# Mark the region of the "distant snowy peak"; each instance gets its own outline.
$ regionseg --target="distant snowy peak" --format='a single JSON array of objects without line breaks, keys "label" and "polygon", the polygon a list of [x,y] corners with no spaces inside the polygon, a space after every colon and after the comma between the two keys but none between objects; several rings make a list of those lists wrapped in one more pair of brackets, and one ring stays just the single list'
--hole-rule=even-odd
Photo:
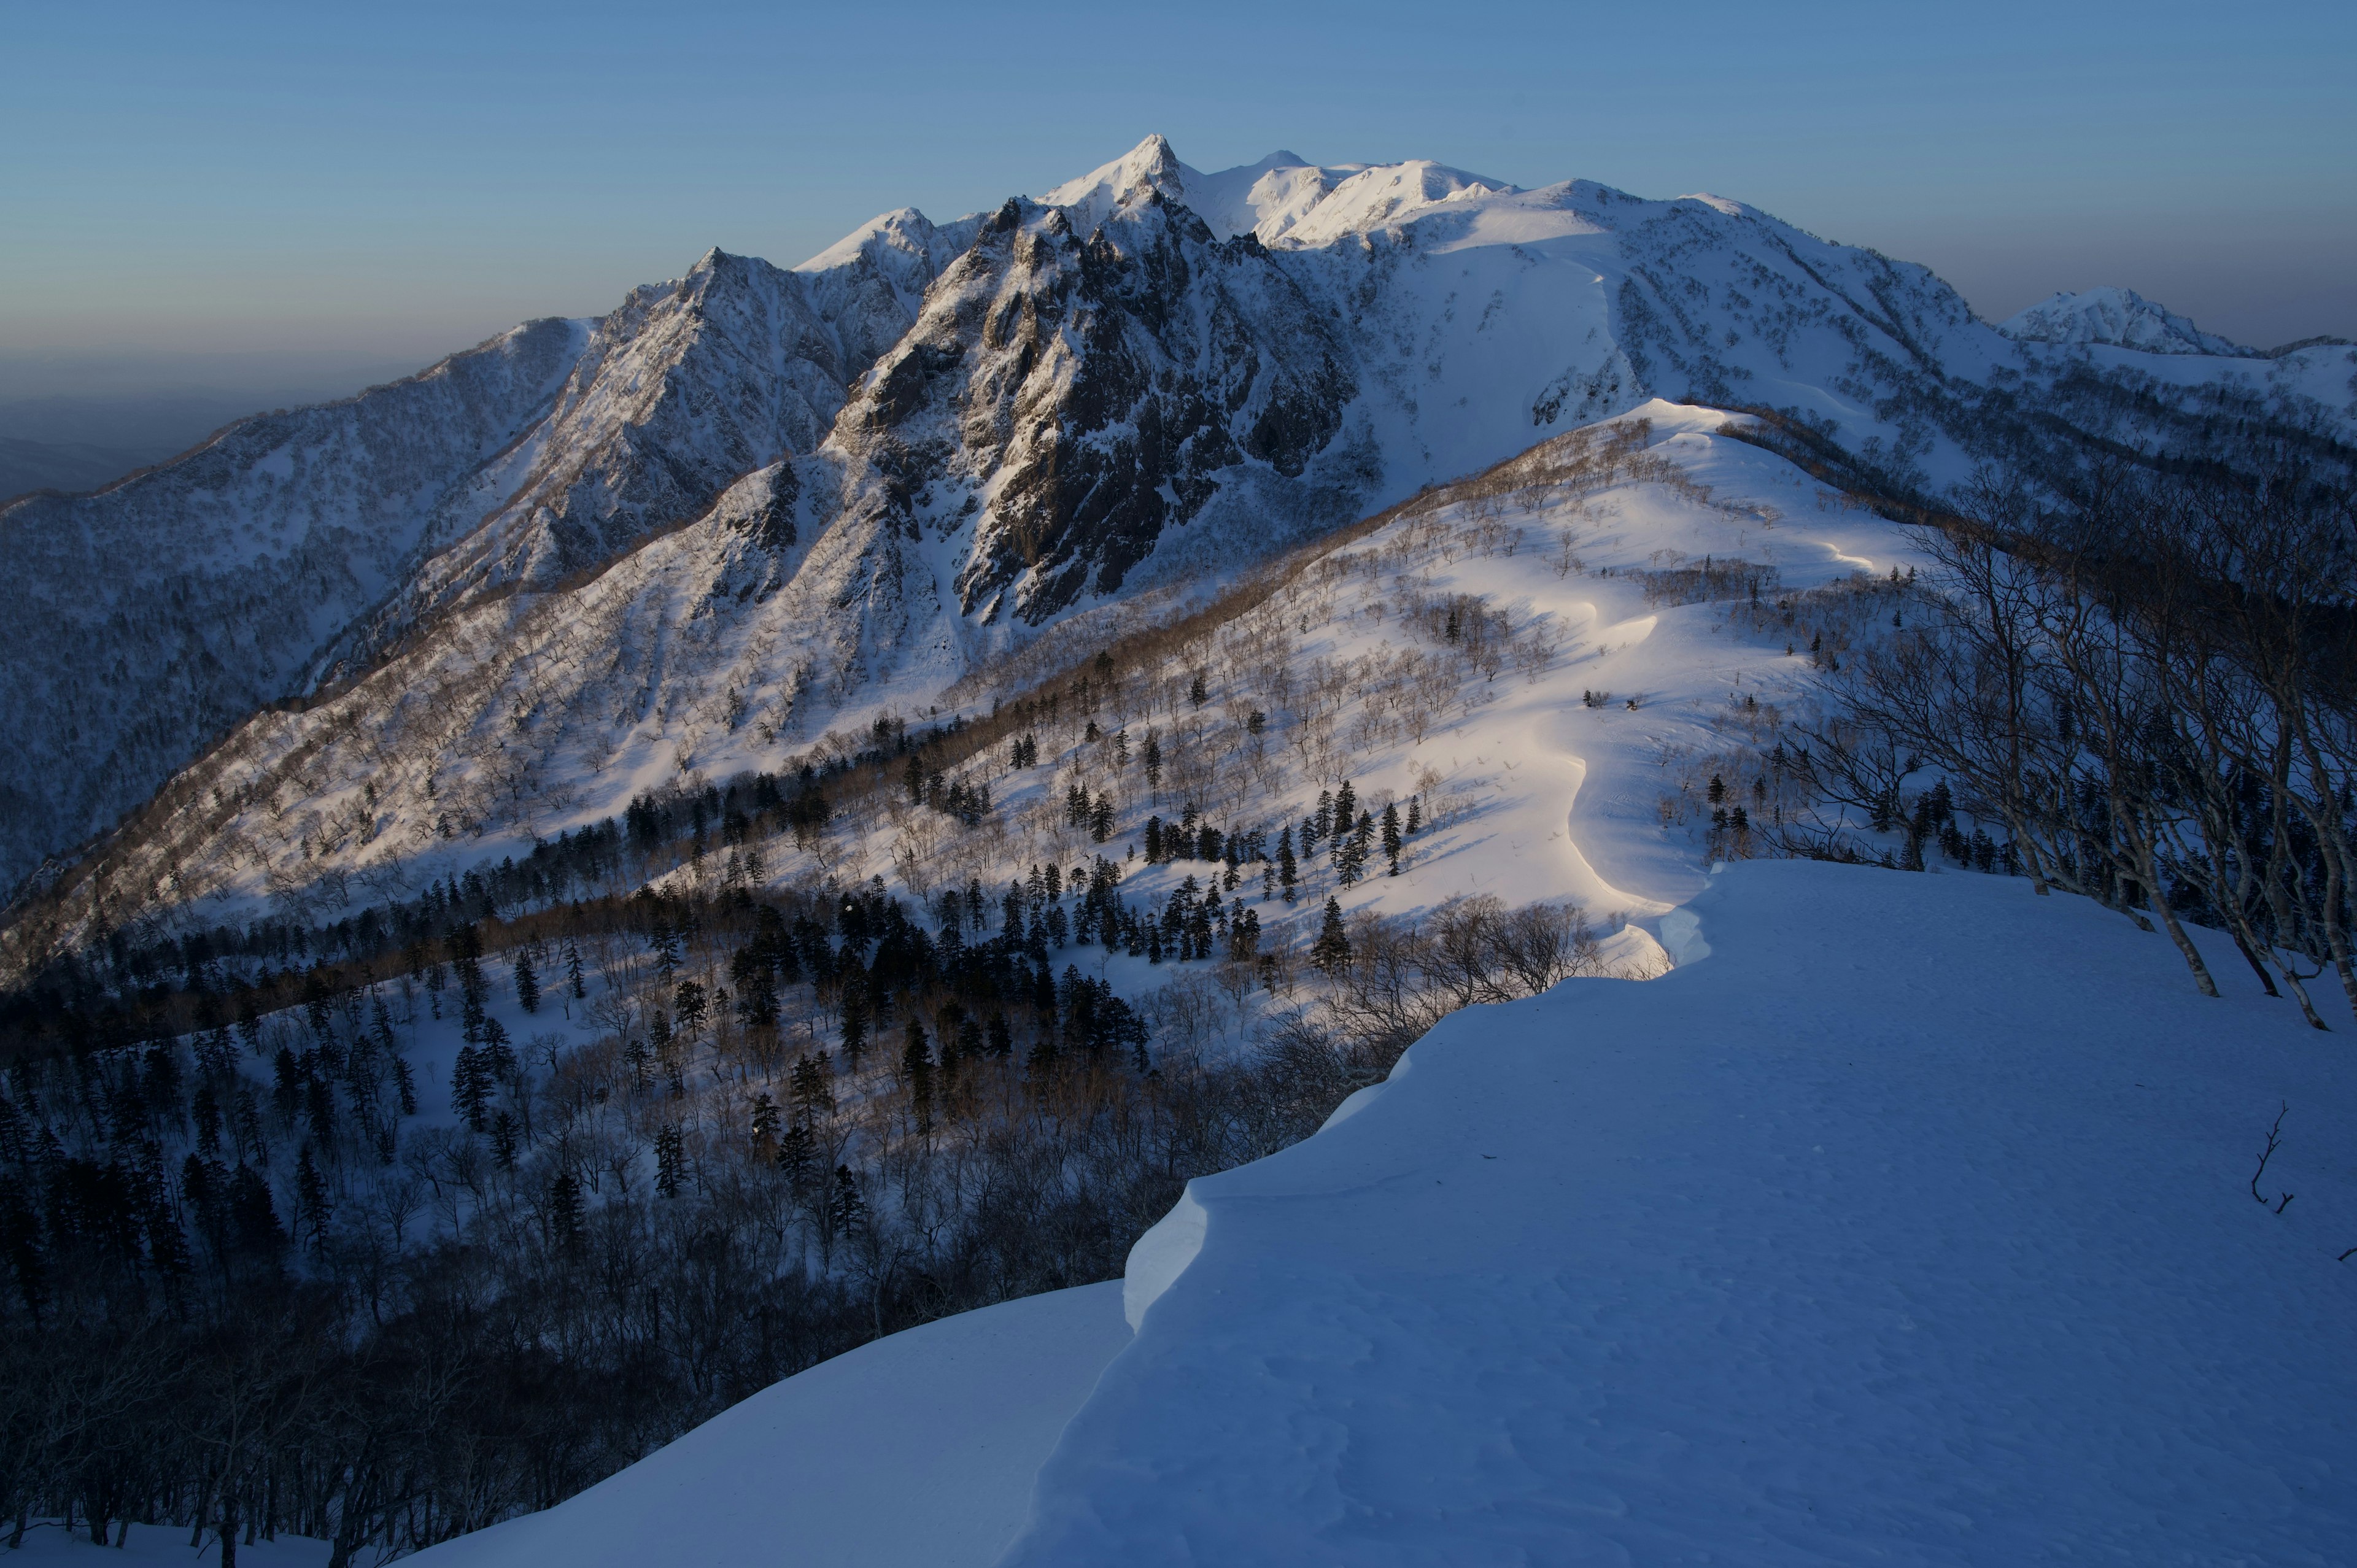
[{"label": "distant snowy peak", "polygon": [[1117,208],[1153,190],[1177,200],[1184,200],[1189,173],[1166,138],[1157,134],[1148,135],[1124,156],[1053,188],[1040,199],[1043,205],[1071,209],[1075,225],[1083,231],[1094,227]]},{"label": "distant snowy peak", "polygon": [[1151,191],[1182,203],[1197,213],[1220,239],[1249,231],[1266,245],[1317,246],[1351,233],[1380,230],[1446,203],[1517,192],[1518,188],[1424,159],[1388,165],[1314,166],[1282,149],[1254,163],[1209,174],[1182,164],[1165,136],[1151,134],[1122,157],[1051,189],[1039,199],[1043,205],[1066,208],[1082,232],[1099,224],[1115,209]]},{"label": "distant snowy peak", "polygon": [[2106,286],[2078,292],[2062,291],[1999,324],[1999,330],[2017,340],[2066,345],[2107,344],[2154,353],[2236,357],[2255,357],[2257,351],[2217,335],[2201,331],[2192,321],[2128,289]]}]

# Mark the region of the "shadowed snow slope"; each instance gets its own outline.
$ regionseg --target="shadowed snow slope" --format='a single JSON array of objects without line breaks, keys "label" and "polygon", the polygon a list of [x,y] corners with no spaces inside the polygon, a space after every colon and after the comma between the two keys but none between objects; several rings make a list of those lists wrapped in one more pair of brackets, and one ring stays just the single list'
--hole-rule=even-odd
[{"label": "shadowed snow slope", "polygon": [[[2002,878],[1758,862],[1722,874],[1695,900],[1692,962],[1657,982],[1570,981],[1535,1000],[1455,1015],[1311,1141],[1189,1188],[1180,1214],[1133,1254],[1128,1308],[1110,1283],[991,1308],[887,1338],[775,1386],[566,1505],[436,1549],[425,1568],[779,1560],[818,1564],[2020,1563],[2054,1562],[2315,1563],[2343,1561],[2357,1517],[2355,1268],[2334,1260],[2357,1240],[2357,1078],[2342,1036],[2313,1035],[2244,983],[2222,1002],[2197,998],[2165,942],[2091,905]],[[2254,1157],[2287,1105],[2264,1191],[2298,1195],[2280,1216],[2250,1197]]]},{"label": "shadowed snow slope", "polygon": [[[2320,1563],[2343,1559],[2357,1520],[2357,1358],[2348,1335],[2357,1273],[2334,1256],[2357,1242],[2356,1082],[2342,1037],[2305,1033],[2282,1002],[2198,999],[2162,941],[2079,899],[2033,897],[2023,881],[1759,863],[1724,875],[1695,904],[1711,955],[1653,983],[1575,980],[1532,1002],[1458,1014],[1415,1047],[1382,1094],[1306,1144],[1189,1189],[1206,1217],[1200,1250],[1151,1306],[1040,1474],[1031,1526],[1006,1563],[2020,1563],[2049,1561]],[[2265,1189],[2300,1195],[2279,1218],[2246,1185],[2268,1124],[2290,1105]]]},{"label": "shadowed snow slope", "polygon": [[1115,1283],[1051,1293],[955,1316],[878,1340],[783,1381],[736,1406],[629,1469],[556,1508],[458,1539],[414,1559],[425,1568],[560,1563],[576,1568],[779,1562],[841,1568],[956,1568],[990,1563],[1022,1525],[1028,1481],[1104,1364],[1129,1339]]}]

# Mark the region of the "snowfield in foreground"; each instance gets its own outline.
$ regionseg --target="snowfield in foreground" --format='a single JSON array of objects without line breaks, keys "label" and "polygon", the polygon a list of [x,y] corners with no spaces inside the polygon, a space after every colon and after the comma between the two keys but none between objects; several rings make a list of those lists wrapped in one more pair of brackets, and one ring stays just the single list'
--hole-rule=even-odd
[{"label": "snowfield in foreground", "polygon": [[850,1568],[985,1568],[1022,1526],[1029,1481],[1106,1362],[1129,1338],[1114,1283],[1043,1294],[953,1316],[876,1341],[772,1386],[564,1505],[449,1541],[417,1559],[432,1568],[497,1568],[530,1563],[587,1568],[788,1562]]},{"label": "snowfield in foreground", "polygon": [[[2197,998],[2166,942],[2092,905],[2004,878],[1753,862],[1723,873],[1695,899],[1682,968],[1656,982],[1571,981],[1534,1001],[1457,1014],[1413,1049],[1388,1083],[1303,1145],[1189,1187],[1200,1214],[1140,1243],[1128,1297],[1141,1326],[1126,1348],[1110,1285],[1016,1304],[894,1337],[786,1381],[565,1507],[429,1552],[429,1564],[989,1562],[1031,1498],[1006,1563],[2336,1563],[2357,1535],[2357,1077],[2344,1033],[2315,1035],[2240,977],[2223,1002]],[[2253,1166],[2280,1111],[2282,1141],[2253,1200]]]}]

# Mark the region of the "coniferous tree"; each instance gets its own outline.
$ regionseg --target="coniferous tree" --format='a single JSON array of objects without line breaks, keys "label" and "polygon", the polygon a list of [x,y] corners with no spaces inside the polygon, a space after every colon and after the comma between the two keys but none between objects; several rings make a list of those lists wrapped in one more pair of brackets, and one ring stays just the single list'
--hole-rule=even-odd
[{"label": "coniferous tree", "polygon": [[1404,833],[1407,836],[1412,836],[1422,829],[1421,798],[1419,794],[1411,797]]},{"label": "coniferous tree", "polygon": [[841,999],[841,1036],[843,1055],[848,1066],[856,1071],[866,1043],[868,1015],[865,988],[856,981],[845,987]]},{"label": "coniferous tree", "polygon": [[664,1197],[676,1197],[684,1170],[683,1139],[678,1126],[666,1125],[657,1129],[654,1140],[657,1189]]},{"label": "coniferous tree", "polygon": [[490,1091],[478,1047],[463,1043],[454,1062],[451,1077],[451,1109],[471,1131],[479,1133],[484,1130],[486,1112]]},{"label": "coniferous tree", "polygon": [[918,1132],[921,1134],[931,1133],[932,1126],[933,1068],[927,1034],[921,1024],[912,1016],[906,1025],[906,1038],[901,1065],[909,1088]]},{"label": "coniferous tree", "polygon": [[528,951],[519,950],[513,968],[513,982],[520,1005],[527,1015],[536,1014],[541,1001],[540,988]]},{"label": "coniferous tree", "polygon": [[579,952],[571,938],[566,938],[564,949],[568,990],[573,1000],[585,1000],[587,992]]},{"label": "coniferous tree", "polygon": [[551,1243],[559,1251],[569,1254],[579,1251],[583,1241],[584,1208],[579,1181],[570,1167],[559,1169],[551,1183],[545,1217]]},{"label": "coniferous tree", "polygon": [[1163,762],[1163,757],[1157,729],[1148,728],[1142,753],[1142,759],[1149,789],[1158,797]]},{"label": "coniferous tree", "polygon": [[1321,930],[1311,948],[1312,961],[1330,977],[1350,964],[1352,954],[1348,933],[1338,899],[1330,895],[1326,903]]},{"label": "coniferous tree", "polygon": [[1383,848],[1389,863],[1389,875],[1396,876],[1401,873],[1399,859],[1403,845],[1403,837],[1399,812],[1395,802],[1387,802],[1383,817],[1381,829]]},{"label": "coniferous tree", "polygon": [[1289,905],[1297,898],[1297,865],[1293,846],[1292,829],[1288,826],[1281,832],[1275,865],[1277,883],[1281,889],[1284,901]]},{"label": "coniferous tree", "polygon": [[296,1175],[297,1223],[309,1233],[314,1248],[325,1244],[328,1201],[326,1185],[313,1157],[311,1144],[306,1141],[299,1149]]},{"label": "coniferous tree", "polygon": [[708,1015],[708,999],[705,989],[698,982],[687,981],[680,983],[675,991],[673,1011],[678,1030],[691,1040],[699,1036]]},{"label": "coniferous tree", "polygon": [[790,1187],[798,1197],[807,1191],[817,1148],[816,1135],[811,1127],[800,1121],[788,1125],[779,1140],[776,1163],[787,1180]]},{"label": "coniferous tree", "polygon": [[834,1190],[828,1208],[828,1218],[831,1229],[838,1235],[848,1237],[856,1233],[864,1223],[866,1208],[855,1176],[847,1165],[839,1164],[835,1170]]}]

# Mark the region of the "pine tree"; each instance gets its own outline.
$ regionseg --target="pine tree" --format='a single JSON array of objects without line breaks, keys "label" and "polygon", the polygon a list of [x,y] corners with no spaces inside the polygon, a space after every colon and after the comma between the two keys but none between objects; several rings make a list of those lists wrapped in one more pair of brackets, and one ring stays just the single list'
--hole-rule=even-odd
[{"label": "pine tree", "polygon": [[513,1079],[517,1069],[517,1058],[505,1028],[498,1019],[486,1017],[482,1026],[480,1060],[495,1082]]},{"label": "pine tree", "polygon": [[680,1129],[675,1126],[663,1126],[657,1130],[654,1142],[656,1160],[656,1184],[658,1191],[665,1197],[676,1197],[683,1173],[683,1141]]},{"label": "pine tree", "polygon": [[674,1015],[679,1030],[691,1039],[698,1036],[708,1015],[707,996],[704,987],[697,982],[689,981],[679,983],[674,993]]},{"label": "pine tree", "polygon": [[314,1161],[310,1143],[305,1142],[299,1149],[296,1176],[298,1223],[309,1232],[315,1246],[324,1245],[326,1225],[328,1215],[328,1201],[326,1185]]},{"label": "pine tree", "polygon": [[846,1165],[838,1165],[834,1176],[834,1190],[827,1215],[830,1227],[835,1234],[845,1236],[856,1234],[864,1222],[866,1209],[855,1176]]},{"label": "pine tree", "polygon": [[843,1055],[847,1065],[856,1071],[866,1042],[868,1016],[864,987],[855,983],[845,987],[841,1001],[841,1036]]},{"label": "pine tree", "polygon": [[570,1253],[579,1251],[583,1239],[584,1207],[579,1180],[569,1168],[560,1169],[551,1184],[545,1214],[550,1242],[559,1250]]},{"label": "pine tree", "polygon": [[1341,910],[1337,898],[1329,896],[1325,908],[1322,928],[1311,949],[1312,961],[1322,971],[1331,976],[1346,967],[1351,960],[1351,950]]},{"label": "pine tree", "polygon": [[816,1149],[816,1136],[808,1125],[797,1122],[787,1127],[779,1141],[776,1158],[777,1165],[786,1177],[791,1190],[799,1196],[807,1190]]},{"label": "pine tree", "polygon": [[1345,779],[1333,794],[1330,832],[1337,837],[1351,832],[1358,815],[1359,806],[1352,785]]},{"label": "pine tree", "polygon": [[908,1021],[901,1065],[909,1088],[918,1132],[921,1134],[931,1133],[932,1124],[933,1064],[929,1050],[929,1040],[922,1025],[912,1017]]},{"label": "pine tree", "polygon": [[1382,844],[1389,863],[1389,875],[1396,876],[1400,874],[1399,857],[1403,847],[1403,837],[1399,812],[1395,802],[1387,802],[1382,820]]},{"label": "pine tree", "polygon": [[789,1076],[789,1097],[798,1121],[808,1122],[833,1112],[835,1102],[825,1068],[818,1059],[805,1054],[797,1060]]},{"label": "pine tree", "polygon": [[1189,697],[1192,705],[1201,707],[1208,700],[1208,690],[1204,672],[1199,670],[1194,674],[1189,689]]},{"label": "pine tree", "polygon": [[1158,796],[1163,759],[1157,730],[1148,728],[1142,753],[1142,759],[1149,789]]},{"label": "pine tree", "polygon": [[518,1126],[513,1114],[502,1108],[491,1118],[490,1133],[495,1163],[501,1170],[511,1170],[514,1167],[519,1149]]},{"label": "pine tree", "polygon": [[582,964],[578,951],[572,939],[567,938],[564,946],[564,955],[566,970],[567,986],[573,1000],[586,1000],[586,989]]},{"label": "pine tree", "polygon": [[478,1047],[462,1044],[453,1066],[451,1079],[451,1109],[470,1130],[479,1133],[484,1131],[486,1107],[490,1093]]},{"label": "pine tree", "polygon": [[1294,850],[1292,830],[1289,826],[1281,832],[1276,862],[1277,881],[1285,902],[1290,904],[1296,901],[1298,870]]},{"label": "pine tree", "polygon": [[1420,794],[1411,797],[1406,821],[1404,829],[1405,835],[1411,836],[1421,831],[1423,824]]},{"label": "pine tree", "polygon": [[520,950],[513,967],[513,982],[520,1005],[527,1015],[536,1015],[541,1000],[541,993],[536,975],[528,953]]}]

